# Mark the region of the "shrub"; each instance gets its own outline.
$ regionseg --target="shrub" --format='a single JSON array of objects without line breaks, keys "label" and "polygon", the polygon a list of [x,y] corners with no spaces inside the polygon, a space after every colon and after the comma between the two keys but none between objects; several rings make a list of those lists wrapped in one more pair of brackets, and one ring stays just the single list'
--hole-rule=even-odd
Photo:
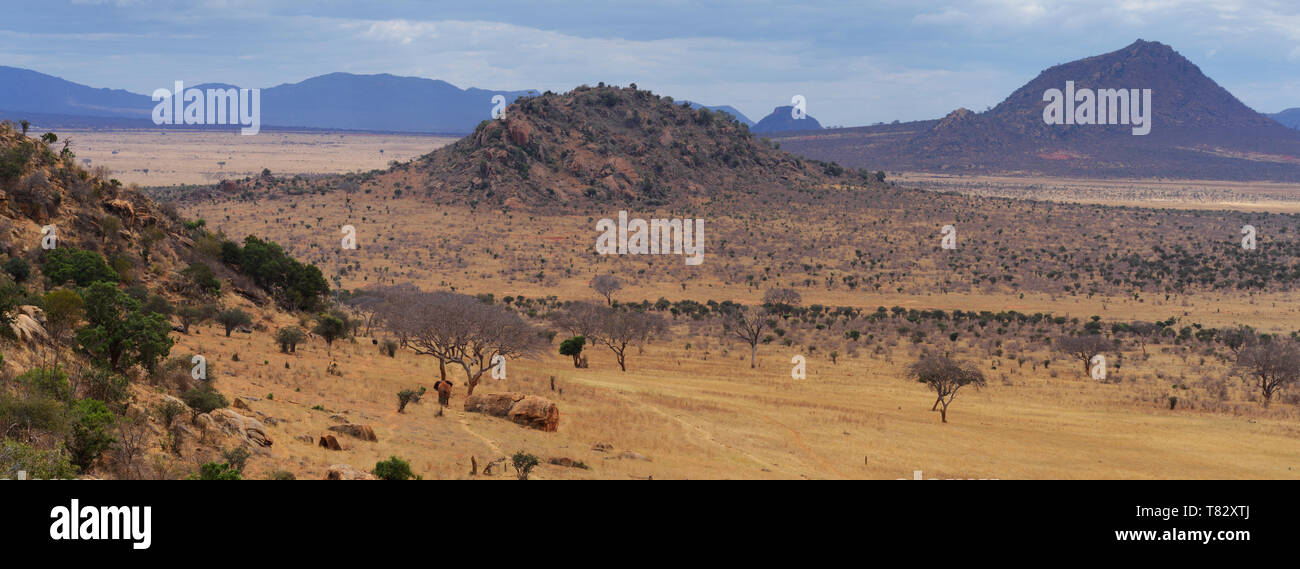
[{"label": "shrub", "polygon": [[192,263],[180,273],[189,279],[191,284],[195,290],[201,294],[215,297],[220,295],[221,289],[221,284],[210,267],[203,263]]},{"label": "shrub", "polygon": [[399,401],[398,413],[403,413],[406,406],[411,403],[418,403],[420,399],[426,392],[426,388],[422,387],[417,391],[409,389],[403,389],[397,394]]},{"label": "shrub", "polygon": [[66,402],[71,400],[71,388],[67,375],[59,366],[49,368],[34,368],[15,378],[32,392],[37,393],[56,400]]},{"label": "shrub", "polygon": [[85,316],[84,300],[77,292],[66,289],[59,289],[46,293],[42,300],[42,307],[45,313],[47,330],[57,338],[63,338],[80,323]]},{"label": "shrub", "polygon": [[372,473],[382,480],[407,480],[415,477],[411,470],[409,463],[393,455],[389,460],[377,462]]},{"label": "shrub", "polygon": [[87,397],[105,402],[110,408],[120,412],[125,409],[126,403],[130,396],[127,378],[103,367],[95,366],[82,372],[80,382],[84,386],[84,392]]},{"label": "shrub", "polygon": [[284,470],[275,470],[268,476],[267,480],[295,480],[296,476],[292,473],[288,471]]},{"label": "shrub", "polygon": [[241,326],[250,326],[252,322],[251,316],[246,312],[240,309],[227,309],[217,314],[216,321],[224,327],[226,337],[229,337],[234,329]]},{"label": "shrub", "polygon": [[250,451],[245,446],[238,446],[223,452],[222,456],[230,466],[242,474],[251,455]]},{"label": "shrub", "polygon": [[513,466],[519,480],[527,480],[530,473],[540,462],[537,456],[521,451],[517,451],[511,458]]},{"label": "shrub", "polygon": [[85,250],[66,248],[56,248],[48,253],[43,264],[43,273],[52,284],[59,285],[71,281],[82,288],[99,281],[115,282],[119,280],[119,274],[109,267],[102,256],[98,252]]},{"label": "shrub", "polygon": [[184,413],[186,409],[184,405],[176,401],[168,399],[161,403],[156,408],[157,414],[159,418],[163,423],[166,428],[170,429],[177,417]]},{"label": "shrub", "polygon": [[230,404],[225,397],[211,385],[205,384],[195,387],[185,392],[182,397],[185,404],[199,413],[208,413],[217,409],[226,407]]},{"label": "shrub", "polygon": [[0,423],[7,427],[16,426],[29,431],[37,430],[60,434],[66,431],[67,427],[66,403],[38,395],[21,398],[6,394],[0,393]]},{"label": "shrub", "polygon": [[201,465],[199,472],[189,476],[186,480],[242,480],[241,472],[227,463],[222,463],[208,462]]},{"label": "shrub", "polygon": [[116,440],[110,433],[117,419],[102,401],[91,399],[83,399],[73,403],[71,431],[66,443],[71,455],[71,462],[84,471],[106,450],[110,448]]},{"label": "shrub", "polygon": [[177,310],[177,315],[179,316],[184,333],[188,334],[191,326],[200,324],[212,318],[217,314],[218,310],[216,306],[212,304],[207,304],[203,305],[186,305]]},{"label": "shrub", "polygon": [[327,343],[327,348],[332,347],[332,343],[338,339],[346,336],[347,324],[340,318],[330,314],[322,314],[317,317],[317,324],[312,331],[316,334],[321,336]]},{"label": "shrub", "polygon": [[3,266],[3,270],[10,275],[13,280],[18,283],[23,283],[31,276],[31,266],[26,260],[20,257],[14,257],[5,262]]},{"label": "shrub", "polygon": [[77,470],[70,461],[70,457],[66,449],[60,446],[50,450],[42,450],[20,442],[8,439],[0,439],[0,478],[16,479],[19,471],[26,472],[27,478],[47,480],[75,478]]},{"label": "shrub", "polygon": [[296,326],[287,326],[279,329],[275,335],[275,339],[282,353],[295,353],[297,345],[306,340],[306,335],[301,329]]},{"label": "shrub", "polygon": [[380,345],[380,352],[385,355],[391,358],[395,357],[395,354],[399,347],[399,343],[392,339],[384,339]]}]

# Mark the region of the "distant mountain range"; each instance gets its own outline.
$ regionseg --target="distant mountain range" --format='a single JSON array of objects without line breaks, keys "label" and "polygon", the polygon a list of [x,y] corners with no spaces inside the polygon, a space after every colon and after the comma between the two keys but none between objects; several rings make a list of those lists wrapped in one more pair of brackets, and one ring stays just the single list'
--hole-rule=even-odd
[{"label": "distant mountain range", "polygon": [[1286,126],[1297,129],[1300,129],[1300,108],[1292,108],[1280,112],[1268,115],[1276,121]]},{"label": "distant mountain range", "polygon": [[[507,103],[536,91],[499,91],[474,88],[462,89],[444,81],[386,74],[370,75],[331,73],[299,82],[261,89],[261,122],[264,127],[292,127],[393,132],[417,132],[447,134],[466,134],[473,131],[481,121],[491,118],[493,96],[503,95]],[[42,121],[41,126],[97,126],[115,128],[152,126],[151,113],[156,104],[150,96],[122,90],[96,89],[30,70],[0,66],[0,119]],[[201,89],[235,87],[222,84],[185,85]],[[173,85],[159,85],[170,90]]]},{"label": "distant mountain range", "polygon": [[[876,169],[960,173],[1010,173],[1099,177],[1155,177],[1212,179],[1300,181],[1300,134],[1247,107],[1171,47],[1157,42],[1140,40],[1120,50],[1048,68],[988,112],[978,113],[960,108],[942,119],[774,136],[784,150],[853,167]],[[1068,81],[1077,89],[1151,89],[1151,133],[1135,137],[1131,124],[1046,124],[1044,95],[1052,89],[1066,91]]]}]

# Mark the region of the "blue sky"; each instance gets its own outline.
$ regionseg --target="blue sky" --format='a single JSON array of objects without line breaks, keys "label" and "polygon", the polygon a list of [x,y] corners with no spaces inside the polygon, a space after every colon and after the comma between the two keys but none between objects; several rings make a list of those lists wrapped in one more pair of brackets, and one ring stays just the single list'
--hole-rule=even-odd
[{"label": "blue sky", "polygon": [[1300,2],[1252,0],[1046,0],[733,2],[729,1],[481,1],[450,3],[409,0],[322,1],[284,0],[5,0],[5,17],[0,23],[0,64],[29,68],[97,87],[122,88],[145,94],[178,80],[266,87],[330,72],[387,73],[443,79],[464,88],[564,90],[583,83],[637,84],[660,93],[713,105],[731,104],[756,120],[799,93],[808,99],[808,113],[827,125],[861,125],[880,121],[936,118],[960,106],[983,111],[1051,65],[1119,49],[1138,38],[1168,43],[1250,106],[1266,113],[1300,106]]}]

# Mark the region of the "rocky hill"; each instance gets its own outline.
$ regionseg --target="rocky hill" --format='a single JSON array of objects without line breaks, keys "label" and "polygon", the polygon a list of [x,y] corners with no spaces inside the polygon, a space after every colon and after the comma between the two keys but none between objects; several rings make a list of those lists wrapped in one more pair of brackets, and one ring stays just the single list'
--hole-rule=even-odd
[{"label": "rocky hill", "polygon": [[227,182],[212,188],[187,191],[179,199],[200,199],[222,195],[313,191],[324,189],[390,188],[432,198],[517,207],[528,205],[566,205],[578,203],[624,203],[651,207],[808,189],[834,183],[879,184],[873,172],[846,170],[838,165],[789,155],[755,134],[729,114],[691,106],[642,90],[603,85],[595,87],[582,86],[563,94],[551,93],[520,99],[506,109],[504,118],[481,122],[471,135],[409,162],[394,164],[390,170],[309,180],[279,180],[266,177]]}]

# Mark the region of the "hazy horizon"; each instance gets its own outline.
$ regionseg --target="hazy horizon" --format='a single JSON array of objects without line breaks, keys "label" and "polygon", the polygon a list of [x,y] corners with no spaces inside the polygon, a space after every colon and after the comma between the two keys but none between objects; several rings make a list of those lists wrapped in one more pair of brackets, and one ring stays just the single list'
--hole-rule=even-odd
[{"label": "hazy horizon", "polygon": [[1300,7],[1270,1],[1062,2],[997,0],[853,3],[826,0],[793,7],[734,2],[665,2],[574,7],[572,2],[531,3],[493,2],[438,7],[407,0],[381,0],[358,7],[339,2],[212,0],[188,3],[165,0],[62,0],[37,6],[17,5],[0,28],[0,62],[91,86],[146,94],[180,79],[190,83],[227,83],[264,88],[334,72],[399,75],[442,80],[462,88],[566,91],[580,84],[629,84],[707,105],[731,105],[757,121],[798,93],[808,99],[808,113],[826,125],[850,126],[941,117],[959,106],[979,111],[995,104],[1049,66],[1120,49],[1139,38],[1171,45],[1253,109],[1271,114],[1300,104]]}]

